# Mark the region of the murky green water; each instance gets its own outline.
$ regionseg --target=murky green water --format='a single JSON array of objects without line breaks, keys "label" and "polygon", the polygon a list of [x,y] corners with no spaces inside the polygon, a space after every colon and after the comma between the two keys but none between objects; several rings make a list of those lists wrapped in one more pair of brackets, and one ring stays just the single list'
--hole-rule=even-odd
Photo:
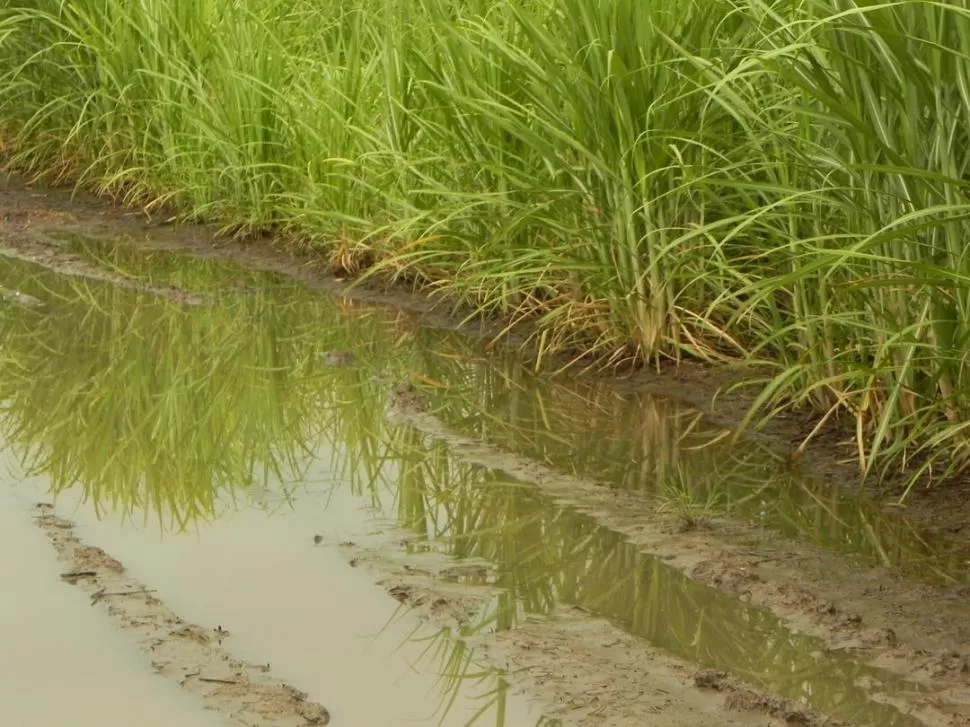
[{"label": "murky green water", "polygon": [[[915,577],[935,583],[970,582],[967,564],[958,556],[951,555],[946,543],[917,531],[905,517],[889,516],[864,497],[813,481],[783,465],[778,455],[752,443],[717,445],[726,432],[707,423],[694,411],[650,394],[619,395],[607,385],[560,376],[537,377],[512,354],[484,354],[482,346],[455,332],[417,328],[407,314],[336,307],[333,302],[273,275],[246,271],[221,262],[197,260],[165,253],[142,254],[126,246],[114,246],[81,238],[70,238],[67,247],[89,261],[136,279],[210,293],[220,299],[219,309],[230,313],[242,305],[261,317],[263,330],[288,331],[286,348],[267,341],[263,344],[299,357],[325,351],[351,351],[359,363],[353,372],[317,365],[315,372],[343,385],[364,384],[376,372],[382,372],[382,382],[407,379],[425,383],[436,413],[456,430],[570,472],[596,479],[611,487],[653,494],[676,510],[726,512],[814,542],[868,562],[889,565]],[[327,330],[309,330],[314,320],[326,324]],[[359,394],[377,402],[385,392]],[[236,322],[235,334],[245,336],[241,321]],[[288,380],[301,372],[285,369]]]},{"label": "murky green water", "polygon": [[[57,492],[77,487],[98,507],[156,519],[164,528],[176,528],[213,515],[217,501],[269,483],[300,483],[322,441],[332,450],[334,479],[395,504],[401,522],[419,541],[458,557],[481,556],[495,564],[503,594],[475,628],[514,628],[522,614],[545,615],[561,604],[578,605],[681,657],[731,673],[825,712],[866,726],[919,725],[917,720],[872,699],[861,683],[898,695],[918,687],[830,652],[817,640],[790,632],[770,614],[698,585],[580,513],[551,503],[532,485],[466,462],[413,429],[388,424],[386,413],[391,384],[409,379],[425,386],[437,414],[456,430],[616,487],[652,493],[675,507],[725,510],[868,560],[889,563],[937,580],[963,580],[963,572],[941,545],[924,540],[905,520],[886,517],[869,504],[784,474],[768,453],[750,445],[730,449],[712,442],[721,434],[673,403],[645,396],[620,397],[603,385],[532,375],[511,356],[485,357],[480,347],[455,333],[420,329],[406,313],[371,310],[326,298],[276,276],[244,271],[224,263],[73,240],[72,251],[134,279],[177,286],[203,294],[207,304],[192,306],[163,296],[51,273],[30,264],[0,259],[0,286],[41,303],[25,305],[8,296],[0,301],[0,435],[34,470],[48,476]],[[471,668],[459,639],[440,652],[456,674]],[[353,364],[329,354],[352,352]]]}]

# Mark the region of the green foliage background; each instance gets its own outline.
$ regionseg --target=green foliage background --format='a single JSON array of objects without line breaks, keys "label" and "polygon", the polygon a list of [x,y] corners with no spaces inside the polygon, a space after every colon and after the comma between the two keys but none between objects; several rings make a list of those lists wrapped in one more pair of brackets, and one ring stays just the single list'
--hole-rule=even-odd
[{"label": "green foliage background", "polygon": [[543,352],[578,345],[607,359],[680,357],[767,362],[773,369],[751,421],[795,404],[855,419],[859,462],[867,473],[916,463],[916,472],[940,477],[967,466],[968,210],[967,188],[970,118],[970,7],[961,2],[825,0],[352,0],[335,4],[304,0],[37,0],[1,0],[0,16],[0,135],[14,167],[70,179],[148,207],[169,204],[195,219],[216,220],[233,230],[268,228],[292,232],[348,269],[365,266],[427,285],[479,310],[536,321],[536,338]]}]

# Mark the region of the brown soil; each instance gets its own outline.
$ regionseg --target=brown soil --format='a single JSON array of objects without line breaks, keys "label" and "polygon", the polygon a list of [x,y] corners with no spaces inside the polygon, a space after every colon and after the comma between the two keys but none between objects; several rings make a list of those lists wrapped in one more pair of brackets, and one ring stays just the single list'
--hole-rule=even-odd
[{"label": "brown soil", "polygon": [[[0,256],[27,261],[61,274],[109,283],[116,286],[154,294],[187,305],[204,305],[206,301],[202,296],[169,285],[157,285],[134,280],[103,270],[52,246],[47,241],[35,242],[28,233],[8,238],[0,234],[0,241],[7,241],[8,246],[0,249]],[[24,296],[13,290],[8,297],[16,296],[15,301],[27,305],[36,305],[40,302],[24,301]]]},{"label": "brown soil", "polygon": [[645,495],[608,489],[593,481],[572,476],[476,440],[453,433],[434,416],[415,406],[414,398],[396,396],[394,417],[447,444],[456,457],[535,483],[551,498],[586,514],[609,529],[623,533],[632,544],[698,582],[774,613],[793,631],[820,637],[830,651],[841,650],[852,654],[860,661],[945,693],[951,707],[940,711],[934,698],[915,698],[903,710],[917,715],[926,725],[970,725],[970,587],[939,588],[903,580],[885,568],[865,568],[848,562],[829,551],[778,537],[732,521],[712,517],[706,528],[686,531],[678,527],[675,518],[664,518]]},{"label": "brown soil", "polygon": [[[705,682],[704,672],[651,647],[648,643],[578,609],[564,609],[548,618],[531,620],[512,629],[484,633],[466,640],[475,648],[483,665],[506,671],[506,678],[515,692],[523,692],[549,706],[544,715],[563,724],[618,727],[754,727],[779,727],[792,724],[835,727],[844,724],[821,715],[806,707],[756,690],[723,676],[716,685]],[[350,564],[371,570],[392,597],[416,611],[439,628],[457,629],[471,625],[497,591],[486,586],[463,586],[443,580],[454,561],[427,555],[405,555],[408,534],[389,528],[365,547],[350,542],[341,545]]]},{"label": "brown soil", "polygon": [[[886,569],[854,565],[827,551],[775,537],[729,521],[714,519],[707,529],[682,532],[658,519],[655,505],[641,496],[614,491],[452,434],[405,395],[396,415],[456,448],[464,458],[511,472],[537,483],[548,495],[582,510],[697,581],[772,611],[792,629],[823,638],[828,648],[847,650],[860,660],[925,684],[951,705],[945,710],[931,697],[913,697],[905,708],[928,725],[970,726],[970,587],[938,588],[906,581]],[[489,638],[483,646],[488,658],[522,665],[521,683],[583,724],[727,725],[738,724],[835,724],[796,705],[790,705],[715,673],[700,675],[608,625],[572,615],[549,624],[534,624]],[[213,240],[212,230],[201,227],[175,229],[64,191],[32,189],[21,181],[0,181],[0,254],[31,259],[71,274],[104,273],[72,267],[76,261],[61,259],[46,231],[128,236],[138,244],[231,260],[249,268],[283,273],[316,289],[412,311],[424,326],[457,328],[458,319],[426,298],[398,290],[353,287],[327,274],[320,259],[264,240],[252,243]],[[628,372],[611,379],[619,391],[651,391],[683,400],[729,428],[741,420],[751,400],[749,393],[727,390],[739,379],[736,371],[686,363],[674,369]],[[906,503],[907,517],[928,530],[946,533],[970,559],[970,482],[956,481],[913,495]],[[816,477],[844,484],[859,481],[845,430],[835,423],[817,435],[798,463]],[[386,569],[382,570],[392,595],[438,620],[457,619],[471,604],[428,585],[427,579]],[[74,570],[92,569],[100,580],[78,577],[79,587],[112,590],[144,590],[79,545],[62,522],[52,518],[42,525],[68,545]],[[786,452],[794,452],[814,425],[810,418],[793,412],[751,436]],[[172,656],[171,673],[216,699],[229,698],[232,684],[200,681],[200,675],[187,676]],[[604,690],[595,706],[578,702],[569,674],[585,674]],[[498,323],[478,321],[462,328],[471,335],[493,338],[502,329]],[[149,596],[125,596],[102,601],[117,610],[123,604],[155,608]],[[212,678],[236,682],[238,665],[225,657],[226,671]],[[898,483],[889,483],[882,495],[888,507],[899,493]],[[619,651],[599,652],[592,644],[615,642],[625,645]],[[355,564],[375,560],[366,553],[349,546]],[[140,615],[130,616],[121,607],[119,619],[131,618],[130,628],[141,628]],[[512,346],[525,338],[515,333],[503,339]],[[243,665],[243,677],[259,677],[259,672]],[[153,291],[178,298],[184,291]]]},{"label": "brown soil", "polygon": [[61,578],[90,594],[92,605],[100,605],[120,629],[134,637],[156,673],[178,682],[180,686],[203,699],[207,707],[249,727],[296,727],[328,724],[330,717],[326,708],[307,699],[307,695],[273,677],[269,672],[269,665],[254,665],[231,658],[219,645],[230,634],[220,627],[208,628],[186,622],[176,615],[145,586],[128,575],[121,563],[98,548],[81,543],[70,522],[54,515],[49,505],[38,504],[37,524],[49,537],[66,569]]}]

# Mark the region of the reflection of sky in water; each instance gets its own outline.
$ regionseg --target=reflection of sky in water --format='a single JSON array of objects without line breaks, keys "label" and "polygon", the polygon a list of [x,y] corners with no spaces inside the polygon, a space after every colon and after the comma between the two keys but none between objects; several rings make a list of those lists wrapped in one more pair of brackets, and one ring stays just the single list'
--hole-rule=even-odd
[{"label": "reflection of sky in water", "polygon": [[[863,676],[896,691],[910,688],[839,655],[821,655],[821,643],[787,632],[771,615],[714,593],[644,555],[586,517],[547,503],[531,487],[500,481],[496,473],[465,465],[412,431],[386,423],[386,396],[393,382],[408,378],[429,387],[435,409],[452,427],[521,453],[618,486],[720,507],[867,557],[945,567],[945,560],[928,561],[929,548],[901,521],[878,516],[875,509],[778,474],[768,456],[752,447],[699,446],[718,436],[692,413],[647,396],[619,397],[605,387],[532,377],[509,356],[485,361],[473,345],[457,334],[416,329],[407,316],[332,301],[280,280],[213,261],[76,246],[74,250],[127,275],[207,293],[208,305],[188,307],[166,298],[45,272],[23,263],[0,261],[0,283],[43,301],[43,307],[0,306],[0,398],[6,411],[2,434],[30,467],[49,476],[56,490],[78,488],[99,507],[157,519],[169,528],[216,515],[217,500],[303,479],[321,441],[330,445],[333,469],[376,498],[392,496],[400,521],[435,540],[447,537],[452,555],[483,557],[495,563],[507,595],[496,604],[494,625],[510,628],[517,612],[546,613],[558,602],[580,605],[680,656],[716,667],[861,724],[906,725],[918,723],[868,699],[853,683]],[[323,354],[353,350],[357,364],[341,366]]]}]

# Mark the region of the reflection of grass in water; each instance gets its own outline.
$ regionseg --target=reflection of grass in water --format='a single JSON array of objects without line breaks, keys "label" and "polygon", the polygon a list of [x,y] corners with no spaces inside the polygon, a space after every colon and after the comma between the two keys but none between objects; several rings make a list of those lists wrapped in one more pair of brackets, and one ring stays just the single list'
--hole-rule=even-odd
[{"label": "reflection of grass in water", "polygon": [[821,711],[863,724],[893,726],[919,724],[892,707],[872,702],[859,684],[874,678],[893,691],[917,688],[838,654],[828,654],[819,640],[789,632],[771,613],[749,607],[686,578],[658,560],[639,553],[622,535],[597,525],[592,519],[567,508],[552,507],[532,488],[511,481],[500,473],[464,463],[450,456],[442,445],[430,444],[414,431],[388,432],[401,467],[388,468],[382,485],[395,497],[402,520],[430,543],[458,558],[481,558],[496,564],[498,586],[506,592],[482,619],[495,629],[514,628],[521,613],[551,614],[559,603],[577,605],[682,658],[730,672],[793,699],[804,700]]},{"label": "reflection of grass in water", "polygon": [[[490,616],[494,628],[514,628],[520,613],[549,613],[559,601],[581,605],[670,650],[840,710],[871,709],[853,685],[858,665],[811,656],[818,645],[782,631],[762,612],[718,602],[707,592],[633,550],[621,537],[566,509],[552,507],[532,488],[495,472],[469,467],[413,431],[384,424],[383,384],[370,385],[375,365],[420,371],[445,385],[433,402],[447,420],[482,427],[482,435],[543,447],[544,459],[560,460],[583,438],[592,463],[615,457],[639,477],[683,465],[685,483],[702,467],[739,478],[727,465],[692,453],[662,411],[642,413],[642,421],[604,395],[579,413],[566,388],[538,389],[520,368],[479,366],[466,357],[422,353],[422,336],[396,351],[388,322],[378,316],[344,315],[327,300],[301,294],[295,287],[232,297],[190,310],[166,299],[40,272],[29,265],[6,263],[0,271],[17,279],[17,288],[48,303],[46,310],[0,307],[0,395],[5,439],[39,472],[49,475],[56,492],[78,486],[97,506],[170,514],[180,526],[213,513],[219,495],[250,484],[300,478],[321,439],[334,445],[334,466],[377,499],[390,487],[403,522],[458,557],[480,557],[497,564],[503,594]],[[323,365],[317,354],[330,349],[352,349],[365,366],[343,368]],[[728,490],[728,505],[745,500],[752,489]],[[634,457],[617,434],[625,426],[632,435]],[[879,724],[903,725],[888,707]],[[814,512],[829,528],[834,521],[815,506]],[[510,412],[511,427],[501,430],[502,412]],[[618,428],[607,438],[596,434],[607,425]],[[199,285],[204,285],[205,269],[200,264]],[[559,443],[542,433],[554,429]]]},{"label": "reflection of grass in water", "polygon": [[[448,541],[448,553],[459,558],[480,557],[493,562],[517,562],[528,568],[531,559],[547,557],[545,552],[531,548],[529,544],[542,537],[541,512],[521,512],[522,497],[536,497],[532,487],[498,478],[488,486],[469,478],[467,465],[451,456],[445,447],[439,444],[427,445],[419,434],[405,427],[391,431],[393,451],[400,465],[398,479],[392,486],[401,522],[432,542]],[[530,584],[516,582],[518,570],[503,574],[498,585],[512,590],[530,611],[547,612],[556,601],[551,582],[537,581]],[[499,628],[511,628],[514,608],[510,614],[500,610]],[[475,538],[465,538],[464,533],[475,533]]]},{"label": "reflection of grass in water", "polygon": [[374,421],[383,415],[382,401],[358,395],[369,374],[368,368],[329,367],[319,361],[319,352],[350,345],[361,333],[381,327],[379,319],[343,317],[323,300],[280,299],[267,294],[234,297],[191,310],[166,299],[39,271],[20,264],[18,287],[48,302],[47,311],[0,310],[0,330],[4,343],[0,358],[0,399],[5,413],[1,425],[7,443],[21,453],[31,472],[49,475],[55,494],[76,486],[99,508],[119,509],[129,515],[139,509],[169,515],[182,528],[195,518],[213,516],[220,493],[231,497],[235,488],[301,479],[322,436],[352,450],[360,432],[374,430]]},{"label": "reflection of grass in water", "polygon": [[[385,382],[371,382],[375,370],[405,366],[408,357],[388,318],[341,309],[327,298],[302,293],[297,286],[262,287],[247,295],[226,297],[204,307],[187,307],[154,295],[57,275],[20,262],[1,263],[0,274],[15,280],[18,288],[48,303],[39,312],[12,305],[0,308],[0,400],[4,409],[0,423],[6,443],[23,456],[31,473],[47,475],[55,495],[76,487],[101,512],[111,508],[130,516],[140,510],[183,528],[195,519],[214,516],[220,497],[233,497],[236,490],[277,482],[290,483],[303,478],[321,441],[331,444],[334,471],[350,471],[360,485],[377,482],[393,460],[384,438]],[[176,257],[190,271],[151,279],[206,290],[214,270],[210,262]],[[320,360],[320,352],[346,349],[355,353],[360,365],[336,367]],[[481,717],[495,709],[497,724],[504,723],[504,692],[486,700]],[[117,267],[127,275],[136,271],[134,261]]]},{"label": "reflection of grass in water", "polygon": [[[493,627],[495,619],[487,609],[476,622],[457,628],[442,627],[428,636],[419,636],[422,625],[416,625],[407,641],[427,644],[417,660],[426,660],[432,664],[438,678],[439,705],[436,711],[440,724],[451,712],[463,691],[480,704],[477,710],[470,714],[465,723],[468,727],[480,724],[493,714],[496,727],[503,727],[506,723],[510,685],[506,671],[480,662],[467,640],[476,635]],[[536,727],[560,727],[561,720],[541,716],[537,718]],[[391,620],[407,612],[407,606],[402,605]]]},{"label": "reflection of grass in water", "polygon": [[472,362],[462,355],[459,340],[446,337],[424,353],[424,367],[450,386],[431,393],[436,413],[452,428],[557,467],[625,489],[655,495],[666,509],[693,521],[719,513],[758,522],[787,535],[806,539],[841,552],[861,555],[871,562],[889,565],[933,582],[948,583],[967,578],[965,565],[958,555],[949,555],[945,543],[928,541],[906,518],[885,514],[877,504],[856,493],[835,486],[811,481],[791,470],[774,452],[750,443],[727,444],[723,431],[702,421],[698,414],[656,397],[644,395],[619,395],[608,384],[533,376],[511,356]]},{"label": "reflection of grass in water", "polygon": [[472,649],[461,635],[453,633],[450,628],[443,628],[429,637],[424,637],[428,641],[424,656],[437,663],[438,683],[441,698],[438,713],[442,722],[453,708],[460,693],[471,683],[471,688],[480,690],[474,698],[482,703],[478,710],[470,716],[466,724],[471,725],[482,719],[494,708],[496,726],[505,725],[505,719],[508,684],[502,676],[503,671],[477,662]]},{"label": "reflection of grass in water", "polygon": [[[753,446],[709,446],[724,433],[699,422],[697,414],[649,396],[618,396],[609,386],[532,375],[511,356],[481,360],[470,356],[468,341],[456,334],[420,330],[407,342],[392,333],[390,323],[354,312],[344,317],[334,306],[275,276],[243,270],[222,261],[151,252],[78,238],[69,247],[89,261],[138,279],[172,284],[198,291],[249,289],[249,295],[219,297],[211,309],[184,312],[186,322],[179,324],[179,306],[122,292],[106,293],[104,286],[76,284],[61,295],[85,298],[94,318],[115,320],[97,327],[85,318],[83,330],[92,347],[134,348],[130,341],[107,341],[130,335],[123,310],[138,300],[134,323],[150,330],[149,318],[160,310],[170,333],[151,330],[143,363],[98,365],[88,380],[106,382],[117,404],[130,394],[139,397],[147,369],[156,365],[164,376],[178,376],[175,367],[182,366],[183,390],[219,381],[225,404],[211,436],[234,442],[241,427],[255,447],[242,447],[240,459],[262,450],[255,430],[275,428],[279,452],[259,456],[268,467],[262,477],[277,477],[281,466],[295,476],[294,459],[306,463],[305,451],[317,428],[341,450],[355,452],[355,463],[375,476],[381,454],[375,439],[382,393],[365,394],[366,378],[351,371],[316,366],[312,376],[330,375],[332,385],[346,388],[328,406],[341,411],[316,410],[309,401],[295,401],[313,384],[293,382],[307,372],[313,349],[352,348],[373,369],[386,365],[390,349],[397,371],[406,367],[443,384],[430,392],[434,409],[450,426],[558,467],[606,481],[610,485],[659,495],[660,506],[692,524],[718,511],[761,522],[778,530],[941,582],[951,582],[963,568],[959,558],[933,554],[942,546],[928,543],[903,517],[887,517],[872,503],[786,473],[771,454]],[[193,467],[172,475],[189,493],[204,490],[204,481],[191,485]],[[70,337],[72,328],[46,325],[37,336]],[[174,409],[150,415],[199,419],[198,407],[189,406],[184,416]],[[196,499],[185,517],[211,512],[212,505]],[[238,477],[254,468],[241,459],[227,476]],[[75,399],[105,395],[91,387],[74,390]],[[174,354],[182,347],[199,348],[199,357]],[[691,493],[670,491],[672,480],[684,483]],[[131,477],[122,472],[104,477]]]},{"label": "reflection of grass in water", "polygon": [[228,288],[243,292],[250,290],[255,291],[272,286],[276,289],[293,286],[280,274],[249,270],[218,258],[189,257],[171,252],[146,250],[134,244],[126,244],[124,240],[100,239],[82,235],[61,233],[53,236],[68,243],[65,250],[79,256],[95,266],[138,281],[169,285],[196,292],[206,292],[215,289]]}]

